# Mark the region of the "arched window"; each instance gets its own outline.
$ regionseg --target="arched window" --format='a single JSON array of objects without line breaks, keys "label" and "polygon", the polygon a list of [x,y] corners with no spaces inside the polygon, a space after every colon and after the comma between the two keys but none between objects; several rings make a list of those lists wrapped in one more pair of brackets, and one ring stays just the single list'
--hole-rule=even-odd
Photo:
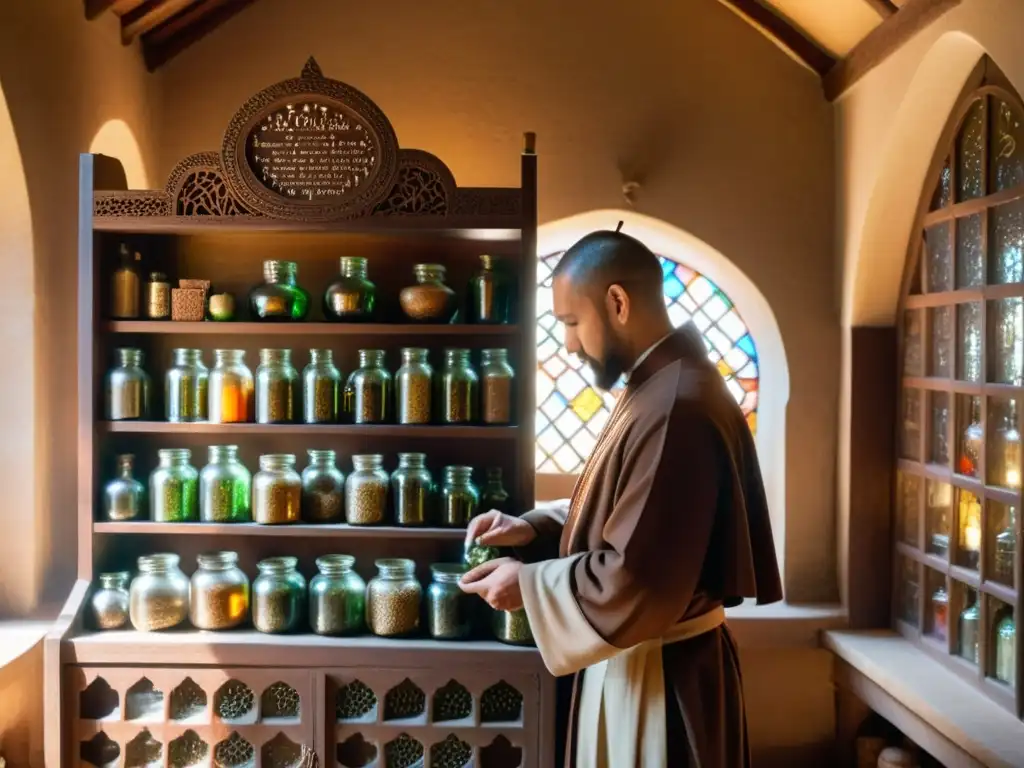
[{"label": "arched window", "polygon": [[[536,387],[538,410],[536,421],[536,467],[539,472],[575,474],[581,470],[614,406],[615,395],[594,389],[590,369],[565,351],[561,324],[556,321],[552,308],[552,273],[564,251],[539,257],[538,269],[537,315],[538,365]],[[752,430],[756,430],[759,375],[756,345],[746,325],[730,299],[708,278],[688,266],[661,256],[664,296],[670,319],[677,328],[691,318],[703,335],[710,359],[716,363],[730,391],[742,408]]]},{"label": "arched window", "polygon": [[895,624],[904,635],[932,650],[959,672],[967,671],[984,691],[1013,709],[1021,672],[1021,644],[1015,642],[1015,616],[1019,611],[1020,577],[1017,557],[1020,539],[1021,479],[1020,436],[1024,383],[1024,104],[987,57],[972,75],[941,139],[919,210],[919,223],[908,254],[901,304],[901,383],[895,527]]}]

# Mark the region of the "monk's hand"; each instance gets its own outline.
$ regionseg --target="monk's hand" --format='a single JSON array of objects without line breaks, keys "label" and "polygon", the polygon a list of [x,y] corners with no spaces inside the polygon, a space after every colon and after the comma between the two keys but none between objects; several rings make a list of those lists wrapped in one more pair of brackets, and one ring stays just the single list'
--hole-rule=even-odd
[{"label": "monk's hand", "polygon": [[496,510],[491,510],[472,519],[467,529],[466,540],[467,547],[474,543],[490,546],[524,546],[532,542],[536,537],[537,533],[533,526],[525,520],[505,514]]},{"label": "monk's hand", "polygon": [[518,610],[524,606],[519,581],[519,573],[522,566],[521,562],[507,557],[488,561],[464,574],[460,581],[460,586],[465,593],[480,595],[495,610]]}]

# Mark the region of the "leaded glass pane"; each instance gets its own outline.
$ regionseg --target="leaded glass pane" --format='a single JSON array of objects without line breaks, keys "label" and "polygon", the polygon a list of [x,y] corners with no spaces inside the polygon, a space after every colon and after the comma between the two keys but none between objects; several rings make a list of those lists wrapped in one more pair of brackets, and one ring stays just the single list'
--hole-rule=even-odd
[{"label": "leaded glass pane", "polygon": [[962,201],[984,196],[983,174],[984,164],[985,99],[978,99],[970,108],[963,122],[957,141],[957,200]]},{"label": "leaded glass pane", "polygon": [[1024,184],[1024,126],[1021,121],[1021,116],[1005,102],[994,97],[991,101],[991,129],[989,155],[990,191],[995,192]]}]

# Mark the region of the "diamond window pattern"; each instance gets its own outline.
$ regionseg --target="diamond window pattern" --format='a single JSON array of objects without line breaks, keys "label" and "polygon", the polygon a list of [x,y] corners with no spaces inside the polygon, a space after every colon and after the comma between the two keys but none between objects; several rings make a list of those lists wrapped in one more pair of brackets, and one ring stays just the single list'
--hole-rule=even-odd
[{"label": "diamond window pattern", "polygon": [[[538,362],[536,385],[538,409],[536,420],[536,469],[540,472],[575,474],[581,470],[611,412],[618,392],[603,393],[594,387],[591,373],[585,365],[565,351],[561,325],[554,319],[551,292],[552,272],[563,252],[557,252],[540,258],[538,263],[537,326]],[[678,326],[691,319],[702,333],[709,356],[725,379],[728,389],[742,409],[752,432],[756,432],[759,377],[757,349],[747,327],[729,298],[707,277],[675,261],[660,257],[663,271],[665,301],[671,321]]]}]

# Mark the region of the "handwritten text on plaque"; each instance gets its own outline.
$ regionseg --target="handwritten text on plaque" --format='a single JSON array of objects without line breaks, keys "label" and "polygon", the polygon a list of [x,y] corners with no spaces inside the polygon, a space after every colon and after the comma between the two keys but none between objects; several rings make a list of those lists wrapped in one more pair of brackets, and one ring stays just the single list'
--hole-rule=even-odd
[{"label": "handwritten text on plaque", "polygon": [[251,169],[264,186],[277,193],[292,199],[324,202],[337,201],[357,194],[374,170],[378,162],[378,151],[372,134],[360,118],[325,104],[311,100],[287,105],[269,114],[253,128],[247,140],[246,157]]}]

